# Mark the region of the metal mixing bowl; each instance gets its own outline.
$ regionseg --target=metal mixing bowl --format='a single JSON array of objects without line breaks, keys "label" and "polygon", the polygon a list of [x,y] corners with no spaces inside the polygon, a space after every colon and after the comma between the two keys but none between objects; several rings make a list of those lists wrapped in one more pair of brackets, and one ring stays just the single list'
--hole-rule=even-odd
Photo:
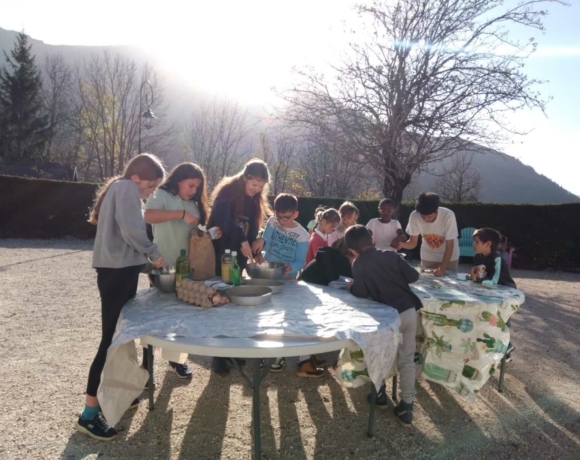
[{"label": "metal mixing bowl", "polygon": [[256,263],[251,263],[247,265],[246,271],[249,277],[254,278],[275,280],[284,278],[284,263],[268,262],[264,262],[260,264]]},{"label": "metal mixing bowl", "polygon": [[251,286],[247,285],[245,286],[238,286],[228,289],[227,294],[232,303],[242,306],[255,306],[264,304],[270,301],[272,296],[272,289],[265,286]]},{"label": "metal mixing bowl", "polygon": [[149,279],[154,286],[159,290],[165,293],[175,293],[176,291],[175,287],[176,275],[175,273],[167,274],[160,274],[153,272],[148,274]]}]

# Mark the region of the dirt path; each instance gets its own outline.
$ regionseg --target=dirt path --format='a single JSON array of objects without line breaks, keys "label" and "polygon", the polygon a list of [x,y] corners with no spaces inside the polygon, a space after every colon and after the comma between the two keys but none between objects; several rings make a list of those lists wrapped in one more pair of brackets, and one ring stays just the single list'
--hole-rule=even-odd
[{"label": "dirt path", "polygon": [[[166,371],[165,363],[156,366],[156,410],[150,413],[144,404],[120,422],[120,438],[108,444],[96,442],[72,430],[82,405],[87,373],[99,340],[99,300],[94,271],[90,268],[92,241],[0,240],[0,399],[0,459],[248,459],[251,453],[251,396],[236,373],[225,379],[210,374],[208,358],[191,357],[195,380],[185,385]],[[307,381],[293,376],[294,360],[283,373],[266,377],[262,405],[263,459],[353,459],[416,458],[443,459],[456,458],[555,459],[580,458],[580,275],[515,271],[514,278],[528,298],[523,308],[512,319],[513,340],[518,348],[507,372],[505,393],[496,392],[497,378],[492,378],[475,403],[467,404],[434,383],[419,382],[413,429],[401,429],[390,410],[377,413],[376,438],[365,438],[367,415],[366,388],[346,391],[330,375],[318,381]],[[141,278],[142,287],[148,286],[145,276]]]}]

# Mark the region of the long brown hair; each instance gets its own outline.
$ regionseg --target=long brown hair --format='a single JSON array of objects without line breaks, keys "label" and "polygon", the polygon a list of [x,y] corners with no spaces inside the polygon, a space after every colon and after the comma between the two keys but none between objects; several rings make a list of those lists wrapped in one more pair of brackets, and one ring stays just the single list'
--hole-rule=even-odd
[{"label": "long brown hair", "polygon": [[111,185],[118,180],[123,179],[131,179],[132,175],[136,175],[142,180],[150,181],[164,178],[165,172],[164,168],[161,162],[155,155],[142,153],[130,160],[125,169],[122,175],[116,176],[110,179],[98,190],[93,206],[90,211],[90,215],[89,222],[95,225],[97,225],[100,208],[104,198]]},{"label": "long brown hair", "polygon": [[184,180],[191,179],[201,179],[201,185],[197,189],[196,193],[191,200],[195,202],[200,212],[200,218],[199,222],[201,225],[205,225],[209,216],[209,206],[206,186],[206,179],[202,168],[195,164],[188,162],[184,162],[173,168],[162,185],[159,188],[168,192],[175,196],[178,196],[179,187],[179,183]]},{"label": "long brown hair", "polygon": [[212,196],[214,202],[221,193],[223,198],[228,200],[232,200],[234,204],[233,208],[234,216],[243,215],[245,188],[245,182],[252,179],[264,181],[266,184],[261,193],[252,197],[255,206],[256,216],[256,225],[259,229],[267,216],[272,215],[272,211],[267,198],[269,189],[268,184],[270,180],[270,174],[266,163],[258,159],[252,159],[245,164],[244,169],[237,174],[233,176],[223,178],[215,188]]}]

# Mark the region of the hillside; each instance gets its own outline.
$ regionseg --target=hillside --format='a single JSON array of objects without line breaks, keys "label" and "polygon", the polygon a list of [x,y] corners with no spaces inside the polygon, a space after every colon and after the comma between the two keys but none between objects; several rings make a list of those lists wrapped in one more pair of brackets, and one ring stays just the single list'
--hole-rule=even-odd
[{"label": "hillside", "polygon": [[[547,204],[580,202],[580,198],[566,190],[550,179],[513,157],[503,153],[481,147],[473,156],[472,168],[478,171],[482,178],[482,186],[478,197],[480,202]],[[417,177],[405,192],[405,199],[412,199],[419,191],[435,190],[438,178],[431,174],[424,172]],[[434,172],[441,171],[452,162],[452,158],[433,164],[428,169]]]}]

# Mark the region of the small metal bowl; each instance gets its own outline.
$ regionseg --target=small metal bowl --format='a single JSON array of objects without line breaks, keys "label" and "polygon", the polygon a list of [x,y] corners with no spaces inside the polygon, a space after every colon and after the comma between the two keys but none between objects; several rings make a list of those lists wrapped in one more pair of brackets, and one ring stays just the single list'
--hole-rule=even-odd
[{"label": "small metal bowl", "polygon": [[246,270],[247,274],[252,278],[265,279],[276,280],[284,278],[284,264],[275,262],[264,262],[260,264],[254,263],[248,264]]},{"label": "small metal bowl", "polygon": [[272,289],[266,286],[236,286],[227,290],[227,295],[232,303],[242,306],[255,306],[264,304],[271,301],[272,293]]},{"label": "small metal bowl", "polygon": [[278,280],[263,279],[253,278],[243,278],[242,281],[242,285],[255,286],[264,286],[269,287],[272,291],[273,295],[279,294],[283,291],[284,281]]},{"label": "small metal bowl", "polygon": [[176,275],[175,273],[167,274],[158,274],[154,272],[148,274],[149,279],[156,288],[162,292],[167,293],[175,293],[176,291],[175,287]]}]

